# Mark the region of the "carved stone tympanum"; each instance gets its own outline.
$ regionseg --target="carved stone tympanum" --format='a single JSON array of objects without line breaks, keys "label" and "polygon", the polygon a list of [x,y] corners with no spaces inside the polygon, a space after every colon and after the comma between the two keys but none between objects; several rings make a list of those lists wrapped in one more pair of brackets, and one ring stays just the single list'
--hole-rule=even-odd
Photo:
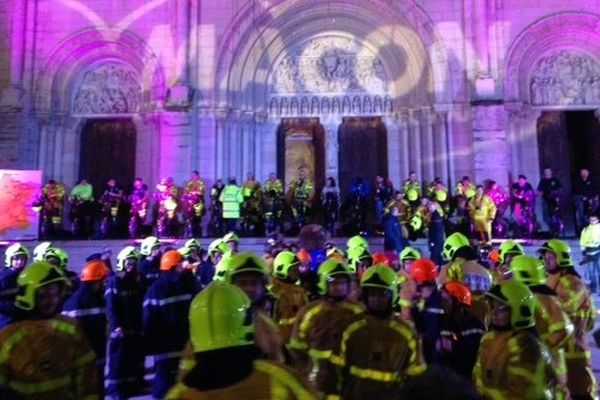
[{"label": "carved stone tympanum", "polygon": [[76,114],[123,114],[134,113],[139,111],[141,100],[141,87],[136,73],[130,68],[122,63],[112,62],[104,62],[87,71],[76,91],[73,104],[73,112]]}]

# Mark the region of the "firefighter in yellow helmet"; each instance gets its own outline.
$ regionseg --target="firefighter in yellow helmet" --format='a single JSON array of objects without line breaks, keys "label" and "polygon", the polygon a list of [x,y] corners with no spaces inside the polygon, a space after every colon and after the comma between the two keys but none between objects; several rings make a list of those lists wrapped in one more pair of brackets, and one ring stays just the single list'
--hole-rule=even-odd
[{"label": "firefighter in yellow helmet", "polygon": [[587,336],[594,326],[596,315],[590,293],[580,277],[575,270],[571,254],[571,250],[567,243],[557,239],[552,239],[542,245],[540,251],[548,277],[547,282],[548,287],[555,291],[564,311],[570,319],[574,326],[574,342],[568,344],[565,350],[565,356],[567,367],[568,385],[572,398],[595,398],[597,391],[597,384],[591,368],[591,362],[590,349]]},{"label": "firefighter in yellow helmet", "polygon": [[543,264],[538,259],[525,255],[519,255],[512,258],[510,265],[513,279],[528,286],[537,300],[537,306],[535,310],[535,327],[541,341],[550,351],[558,380],[557,390],[555,394],[555,399],[566,399],[570,398],[567,386],[567,372],[565,362],[565,350],[573,340],[574,328],[568,317],[563,311],[555,293],[546,284],[546,275]]},{"label": "firefighter in yellow helmet", "polygon": [[364,311],[361,305],[347,300],[351,290],[352,271],[343,263],[335,259],[327,259],[318,268],[318,281],[317,286],[319,294],[323,297],[308,304],[299,311],[293,327],[291,340],[288,346],[292,355],[294,366],[305,376],[309,378],[323,395],[333,399],[339,395],[336,369],[331,360],[331,356],[339,351],[341,336],[347,325],[355,315]]},{"label": "firefighter in yellow helmet", "polygon": [[347,244],[347,252],[350,252],[350,250],[356,247],[361,247],[367,250],[369,250],[369,244],[367,240],[364,236],[360,235],[356,235],[351,237],[347,240],[346,246]]},{"label": "firefighter in yellow helmet", "polygon": [[492,287],[486,295],[491,304],[491,330],[483,336],[480,346],[478,358],[472,374],[477,391],[486,399],[501,400],[521,399],[526,400],[553,399],[556,381],[549,353],[537,337],[534,330],[536,301],[530,289],[523,283],[512,281],[506,281]]},{"label": "firefighter in yellow helmet", "polygon": [[274,321],[278,324],[284,345],[290,341],[292,328],[299,310],[308,303],[308,293],[299,283],[299,275],[300,261],[295,253],[288,251],[282,251],[275,257],[274,261],[272,274],[274,278],[270,290],[276,299],[274,304],[273,317]]},{"label": "firefighter in yellow helmet", "polygon": [[455,190],[455,197],[462,197],[469,200],[476,194],[476,188],[475,184],[471,182],[469,176],[463,176],[460,182],[456,185]]},{"label": "firefighter in yellow helmet", "polygon": [[384,398],[399,387],[406,377],[424,372],[426,367],[421,354],[416,333],[410,325],[394,315],[394,309],[398,300],[398,286],[396,273],[386,265],[378,264],[368,268],[363,275],[361,280],[362,298],[367,312],[356,316],[354,321],[343,332],[339,356],[331,357],[341,370],[341,393],[343,399],[377,399]]},{"label": "firefighter in yellow helmet", "polygon": [[421,254],[417,249],[410,247],[405,247],[399,256],[401,269],[398,273],[398,285],[400,286],[399,293],[399,305],[401,309],[401,313],[403,318],[409,322],[412,318],[412,299],[414,298],[417,288],[415,283],[410,274],[412,264],[417,260],[421,258]]},{"label": "firefighter in yellow helmet", "polygon": [[402,186],[403,191],[407,197],[408,201],[418,201],[422,194],[421,184],[418,180],[417,175],[415,171],[409,171],[409,177],[403,183],[403,188]]},{"label": "firefighter in yellow helmet", "polygon": [[311,400],[316,398],[310,387],[295,372],[279,363],[258,359],[259,352],[255,343],[255,329],[251,301],[242,290],[225,282],[213,282],[193,299],[189,313],[190,337],[196,362],[194,367],[181,383],[174,386],[167,395],[165,399],[182,400],[194,400],[209,399],[213,400],[246,399],[288,399]]},{"label": "firefighter in yellow helmet", "polygon": [[35,400],[40,399],[99,399],[95,365],[96,357],[75,320],[59,315],[63,301],[64,289],[69,283],[59,268],[44,261],[37,261],[25,268],[20,274],[18,279],[19,293],[16,298],[16,306],[21,312],[20,318],[0,331],[0,343],[2,343],[2,355],[0,359],[0,383],[24,398]]},{"label": "firefighter in yellow helmet", "polygon": [[485,194],[483,186],[479,185],[478,184],[475,195],[469,200],[469,210],[471,219],[475,225],[477,231],[481,242],[486,244],[490,244],[492,239],[492,223],[495,218],[497,210],[495,204],[489,196]]},{"label": "firefighter in yellow helmet", "polygon": [[360,293],[358,281],[366,269],[370,267],[373,263],[373,258],[369,250],[361,247],[356,247],[348,250],[348,266],[353,274],[351,294],[350,293],[349,299],[354,300],[358,300],[360,296]]},{"label": "firefighter in yellow helmet", "polygon": [[484,321],[486,310],[485,302],[482,299],[482,294],[488,290],[492,284],[492,276],[488,270],[477,262],[477,255],[471,246],[469,240],[461,233],[455,232],[446,239],[442,253],[442,256],[450,262],[442,266],[438,279],[438,283],[440,286],[451,280],[455,280],[463,283],[468,286],[471,291],[473,296],[472,309],[473,313],[482,321]]},{"label": "firefighter in yellow helmet", "polygon": [[513,258],[524,254],[524,249],[522,245],[511,239],[502,242],[498,249],[498,266],[491,272],[494,278],[494,282],[497,283],[511,278],[512,274],[511,268],[509,267]]}]

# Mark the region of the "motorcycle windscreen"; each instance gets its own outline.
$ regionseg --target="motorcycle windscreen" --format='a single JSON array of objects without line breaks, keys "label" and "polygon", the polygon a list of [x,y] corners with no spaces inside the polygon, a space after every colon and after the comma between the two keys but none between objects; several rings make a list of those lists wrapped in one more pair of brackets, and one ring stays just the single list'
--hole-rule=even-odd
[{"label": "motorcycle windscreen", "polygon": [[313,141],[313,134],[305,132],[288,132],[285,137],[285,181],[287,185],[299,176],[299,169],[306,168],[307,177],[313,182],[315,182],[315,147]]}]

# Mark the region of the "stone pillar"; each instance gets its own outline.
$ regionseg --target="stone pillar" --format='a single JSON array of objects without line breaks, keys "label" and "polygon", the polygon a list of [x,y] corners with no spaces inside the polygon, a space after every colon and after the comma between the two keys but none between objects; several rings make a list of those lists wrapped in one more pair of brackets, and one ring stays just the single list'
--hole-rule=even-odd
[{"label": "stone pillar", "polygon": [[[277,131],[280,121],[280,120],[262,113],[258,116],[258,120],[261,121],[261,127],[260,132],[261,138],[260,157],[261,181],[264,181],[270,172],[275,172],[277,167]],[[283,175],[280,177],[282,180],[284,171],[279,171]],[[283,146],[286,144],[282,143],[279,145]]]},{"label": "stone pillar", "polygon": [[434,123],[434,150],[435,156],[434,167],[435,175],[440,178],[446,185],[450,176],[448,140],[447,121],[447,112],[439,112],[435,114]]},{"label": "stone pillar", "polygon": [[339,130],[341,123],[341,117],[338,115],[329,115],[322,119],[321,122],[323,124],[325,132],[325,178],[330,177],[334,177],[339,185]]},{"label": "stone pillar", "polygon": [[196,140],[198,159],[198,167],[200,175],[208,186],[210,179],[211,186],[215,179],[222,177],[217,172],[217,161],[219,158],[217,150],[217,119],[211,109],[207,108],[198,108],[198,121],[197,142]]},{"label": "stone pillar", "polygon": [[222,109],[218,109],[216,113],[216,157],[215,161],[216,169],[216,179],[224,179],[226,183],[227,176],[226,163],[226,153],[224,150],[228,144],[226,136],[226,131],[225,127],[226,123],[226,111]]},{"label": "stone pillar", "polygon": [[493,179],[501,185],[506,186],[508,179],[506,172],[508,169],[508,152],[506,128],[507,124],[505,109],[503,104],[474,104],[472,108],[473,113],[472,126],[473,143],[474,175],[473,180],[477,183],[482,183],[486,179]]},{"label": "stone pillar", "polygon": [[27,17],[27,0],[12,0],[11,14],[10,55],[10,84],[8,88],[3,91],[0,105],[20,108],[22,105],[24,68],[25,60]]},{"label": "stone pillar", "polygon": [[251,112],[245,112],[242,114],[241,125],[242,143],[241,154],[242,167],[244,174],[251,172],[256,174],[255,154],[256,150],[255,143],[254,114]]},{"label": "stone pillar", "polygon": [[189,114],[180,112],[163,112],[160,118],[160,155],[159,178],[173,177],[176,182],[183,182],[188,178],[191,168],[190,140],[191,136],[191,122]]},{"label": "stone pillar", "polygon": [[409,144],[410,148],[409,157],[409,171],[415,171],[419,180],[423,180],[421,144],[421,130],[419,114],[419,110],[411,109],[408,114],[409,120],[408,119],[409,133]]},{"label": "stone pillar", "polygon": [[400,176],[398,180],[393,183],[396,185],[400,185],[403,180],[407,178],[410,170],[409,159],[409,137],[408,114],[405,110],[399,112],[395,114],[396,121],[399,127],[400,143]]},{"label": "stone pillar", "polygon": [[434,157],[435,159],[433,143],[433,120],[430,108],[425,107],[421,109],[421,130],[422,144],[421,151],[422,155],[421,159],[422,167],[422,175],[421,179],[425,182],[430,182],[434,177]]},{"label": "stone pillar", "polygon": [[384,116],[383,121],[386,127],[387,133],[387,143],[388,165],[388,178],[396,184],[402,180],[401,169],[401,163],[402,155],[400,126],[395,116]]},{"label": "stone pillar", "polygon": [[228,177],[232,176],[236,177],[238,184],[243,182],[241,167],[241,161],[240,152],[241,148],[239,127],[240,129],[240,121],[241,113],[237,111],[229,113],[228,118],[227,130],[226,134],[228,137],[228,147],[224,150],[229,154],[228,171]]}]

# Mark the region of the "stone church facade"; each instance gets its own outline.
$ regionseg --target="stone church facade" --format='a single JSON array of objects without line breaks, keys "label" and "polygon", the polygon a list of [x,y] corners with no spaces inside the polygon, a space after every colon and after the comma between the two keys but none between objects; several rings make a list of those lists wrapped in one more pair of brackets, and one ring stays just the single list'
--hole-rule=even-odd
[{"label": "stone church facade", "polygon": [[[251,172],[261,181],[272,171],[289,180],[299,166],[306,166],[319,182],[329,175],[346,182],[357,173],[385,173],[397,184],[413,169],[424,182],[439,177],[452,186],[465,174],[480,183],[488,177],[506,185],[522,172],[536,184],[543,166],[552,166],[568,184],[576,169],[595,160],[598,109],[600,105],[600,1],[432,0],[332,0],[320,2],[305,0],[137,0],[121,1],[87,0],[13,0],[0,5],[0,81],[0,168],[42,169],[45,179],[53,178],[72,186],[79,177],[100,172],[140,177],[151,184],[168,175],[180,184],[196,169],[210,186],[217,178],[237,177],[239,183]],[[115,149],[103,142],[103,137],[121,144]],[[582,139],[591,150],[581,150]],[[86,159],[97,157],[95,165]]]}]

